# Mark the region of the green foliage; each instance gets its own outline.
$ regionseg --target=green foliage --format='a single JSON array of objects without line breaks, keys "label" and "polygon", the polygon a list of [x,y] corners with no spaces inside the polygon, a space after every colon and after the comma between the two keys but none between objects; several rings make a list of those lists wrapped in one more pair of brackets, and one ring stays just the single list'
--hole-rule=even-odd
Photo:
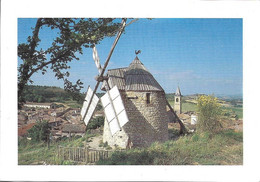
[{"label": "green foliage", "polygon": [[101,160],[96,163],[99,165],[192,165],[197,164],[212,165],[229,164],[229,165],[240,164],[241,165],[243,161],[243,135],[241,132],[237,133],[232,130],[228,130],[214,134],[208,133],[196,133],[192,135],[182,136],[178,140],[172,141],[168,141],[162,144],[157,142],[153,144],[149,148],[143,149],[133,149],[119,152],[119,151],[113,153],[109,159]]},{"label": "green foliage", "polygon": [[[63,89],[58,87],[43,86],[35,85],[27,85],[29,86],[25,86],[24,91],[22,95],[25,101],[30,102],[60,102],[71,101],[73,98],[74,97]],[[79,98],[80,102],[79,104],[81,105],[84,99],[84,94],[79,94],[80,100]]]},{"label": "green foliage", "polygon": [[97,112],[98,111],[103,110],[103,106],[102,106],[101,102],[98,102],[97,106],[96,107]]},{"label": "green foliage", "polygon": [[96,93],[96,95],[100,98],[106,93]]},{"label": "green foliage", "polygon": [[243,142],[243,133],[241,132],[235,132],[232,130],[228,130],[224,131],[220,133],[222,137],[228,138],[235,141],[239,142]]},{"label": "green foliage", "polygon": [[[141,148],[132,149],[125,151],[117,151],[113,153],[111,157],[105,160],[101,160],[96,164],[103,165],[239,165],[243,164],[243,132],[234,132],[234,130],[227,130],[215,134],[207,133],[195,133],[191,135],[182,136],[175,140],[168,141],[164,143],[155,143],[151,146],[145,149]],[[42,142],[37,142],[37,143],[24,139],[18,139],[18,165],[37,164],[43,164],[44,161],[46,164],[63,165],[72,165],[79,164],[76,162],[67,161],[57,158],[57,148],[59,145],[67,147],[76,147],[83,146],[84,142],[94,135],[85,134],[85,136],[80,138],[72,137],[72,139],[65,138],[58,142],[51,143],[49,149],[46,143]]]},{"label": "green foliage", "polygon": [[[83,84],[79,79],[73,84],[68,78],[70,74],[68,70],[70,67],[68,63],[74,60],[79,60],[79,55],[83,53],[83,48],[87,48],[92,47],[100,42],[106,37],[110,37],[115,35],[120,26],[116,19],[108,18],[89,19],[79,18],[38,18],[35,27],[33,28],[32,35],[28,37],[27,42],[18,45],[18,56],[22,61],[18,68],[18,93],[19,107],[23,101],[24,102],[22,95],[24,87],[28,82],[33,83],[31,77],[35,72],[40,72],[44,75],[48,69],[52,70],[55,74],[55,77],[64,81],[64,89],[70,93],[75,99],[79,99],[78,94]],[[41,30],[48,31],[56,31],[57,35],[45,50],[41,48],[40,42],[41,44],[40,34]]]},{"label": "green foliage", "polygon": [[168,129],[168,138],[172,140],[175,139],[179,137],[179,130],[175,129]]},{"label": "green foliage", "polygon": [[28,137],[30,137],[31,138],[33,142],[47,141],[49,136],[49,126],[47,121],[38,121],[37,120],[36,125],[35,125],[30,129],[28,131]]},{"label": "green foliage", "polygon": [[102,116],[101,116],[91,119],[89,123],[88,124],[87,128],[88,130],[91,129],[96,129],[104,125],[104,117]]},{"label": "green foliage", "polygon": [[153,156],[147,151],[143,149],[144,150],[135,150],[131,152],[125,151],[127,152],[118,151],[114,152],[109,160],[101,160],[96,164],[101,165],[148,165],[152,164],[153,160]]},{"label": "green foliage", "polygon": [[74,165],[78,163],[76,162],[68,161],[60,159],[57,158],[57,147],[60,145],[66,147],[84,147],[86,142],[89,138],[94,136],[90,134],[87,134],[82,137],[78,138],[79,137],[73,137],[70,139],[66,137],[64,137],[60,140],[55,142],[51,142],[49,146],[44,142],[43,141],[37,142],[32,141],[28,140],[25,138],[19,138],[18,141],[18,164],[21,165],[27,165],[36,164],[41,165],[45,162],[46,164],[59,165]]},{"label": "green foliage", "polygon": [[197,125],[197,131],[202,132],[208,132],[213,133],[219,130],[221,126],[219,119],[221,115],[222,112],[221,107],[218,101],[218,99],[212,96],[206,96],[204,95],[198,98],[198,105],[199,119]]}]

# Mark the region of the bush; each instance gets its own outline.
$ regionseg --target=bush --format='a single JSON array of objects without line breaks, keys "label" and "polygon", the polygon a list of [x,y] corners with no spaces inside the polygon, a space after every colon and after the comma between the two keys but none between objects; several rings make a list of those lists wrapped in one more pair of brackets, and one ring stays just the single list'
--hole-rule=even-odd
[{"label": "bush", "polygon": [[219,121],[221,114],[221,107],[219,103],[218,102],[217,98],[216,98],[212,96],[206,96],[202,95],[204,96],[199,97],[198,101],[198,105],[199,119],[197,125],[197,130],[200,132],[205,132],[214,133],[220,129],[221,125]]},{"label": "bush", "polygon": [[38,121],[37,120],[36,125],[35,125],[30,129],[28,131],[28,137],[30,137],[31,138],[33,142],[45,141],[45,143],[48,139],[50,130],[49,132],[49,126],[47,121]]},{"label": "bush", "polygon": [[100,116],[101,117],[98,117],[91,119],[89,123],[88,124],[87,129],[96,129],[104,125],[104,117]]}]

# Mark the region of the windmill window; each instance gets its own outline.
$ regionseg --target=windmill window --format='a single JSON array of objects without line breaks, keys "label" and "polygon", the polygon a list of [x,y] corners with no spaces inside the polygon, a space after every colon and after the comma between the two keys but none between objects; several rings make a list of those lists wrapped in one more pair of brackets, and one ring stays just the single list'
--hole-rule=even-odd
[{"label": "windmill window", "polygon": [[151,98],[150,93],[146,93],[146,103],[149,104],[151,103]]}]

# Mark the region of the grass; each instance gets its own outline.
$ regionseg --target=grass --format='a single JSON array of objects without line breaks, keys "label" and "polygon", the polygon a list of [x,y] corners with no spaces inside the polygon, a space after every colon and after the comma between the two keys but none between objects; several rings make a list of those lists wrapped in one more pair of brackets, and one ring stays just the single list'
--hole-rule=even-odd
[{"label": "grass", "polygon": [[193,111],[197,111],[197,105],[192,103],[185,102],[183,103],[182,104],[182,112]]},{"label": "grass", "polygon": [[241,107],[230,107],[230,109],[234,112],[236,112],[234,113],[239,116],[237,117],[241,119],[243,118],[243,108]]},{"label": "grass", "polygon": [[26,139],[19,139],[18,142],[18,164],[21,165],[43,164],[62,165],[71,165],[76,164],[75,162],[59,160],[57,157],[57,153],[56,153],[58,145],[69,147],[83,147],[85,146],[85,142],[89,140],[89,138],[95,136],[93,135],[87,134],[83,137],[72,137],[71,139],[67,138],[63,138],[62,140],[58,142],[54,142],[50,144],[49,149],[47,145],[47,144],[43,142],[35,143]]},{"label": "grass", "polygon": [[[243,165],[243,132],[235,132],[232,130],[226,130],[218,133],[214,135],[206,133],[200,134],[195,134],[177,137],[170,137],[173,139],[163,143],[155,143],[148,148],[139,148],[118,152],[114,152],[110,158],[106,160],[102,160],[96,163],[102,165]],[[44,164],[57,165],[76,165],[76,162],[61,160],[57,158],[56,153],[58,145],[74,147],[82,147],[87,140],[92,136],[94,136],[89,134],[81,138],[64,139],[56,143],[52,143],[49,147],[44,142],[34,143],[25,139],[19,140],[18,153],[18,165],[40,165]],[[177,135],[176,131],[173,135]],[[171,132],[175,131],[169,130]]]},{"label": "grass", "polygon": [[195,134],[181,137],[177,140],[173,141],[168,141],[162,144],[158,143],[155,143],[150,147],[146,149],[134,149],[123,152],[117,152],[113,153],[109,159],[105,160],[101,160],[96,164],[103,165],[243,165],[243,133],[237,133],[231,130],[223,131],[219,133],[214,135],[206,133],[200,134]]}]

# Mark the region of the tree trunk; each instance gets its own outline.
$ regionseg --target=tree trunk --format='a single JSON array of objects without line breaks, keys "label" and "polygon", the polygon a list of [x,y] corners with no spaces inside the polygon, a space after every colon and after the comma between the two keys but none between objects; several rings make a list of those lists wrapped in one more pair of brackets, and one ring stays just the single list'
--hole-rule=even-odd
[{"label": "tree trunk", "polygon": [[[21,96],[23,92],[24,88],[31,76],[30,74],[29,76],[30,66],[29,68],[29,63],[24,63],[25,65],[23,70],[21,74],[21,77],[18,84],[18,105],[19,109],[23,104],[23,101],[21,97]],[[36,23],[35,28],[33,32],[32,41],[30,43],[30,55],[28,60],[26,61],[30,62],[30,58],[31,60],[35,51],[36,46],[39,41],[38,34],[39,36],[39,31],[42,25],[42,20],[43,19],[39,18]]]}]

